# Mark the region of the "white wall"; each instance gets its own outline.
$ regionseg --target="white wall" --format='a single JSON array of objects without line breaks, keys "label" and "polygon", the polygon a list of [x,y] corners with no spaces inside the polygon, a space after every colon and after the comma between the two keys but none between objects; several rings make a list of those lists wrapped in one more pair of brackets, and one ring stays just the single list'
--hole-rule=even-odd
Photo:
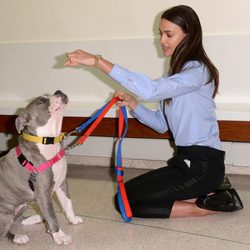
[{"label": "white wall", "polygon": [[[104,102],[119,85],[110,79],[101,72],[92,68],[67,68],[62,65],[66,59],[66,53],[77,48],[82,48],[96,53],[100,53],[105,57],[126,67],[133,70],[144,72],[153,78],[163,75],[164,69],[164,58],[160,57],[159,47],[156,39],[150,38],[141,38],[127,39],[94,40],[65,42],[25,43],[0,44],[0,83],[1,87],[0,96],[0,101],[23,101],[35,96],[48,92],[52,92],[57,89],[61,89],[68,93],[72,102]],[[216,98],[216,102],[250,102],[250,76],[249,72],[250,68],[250,34],[248,35],[210,35],[204,37],[204,43],[207,51],[219,70],[221,77],[220,95]]]},{"label": "white wall", "polygon": [[61,41],[75,41],[89,39],[93,40],[100,39],[152,37],[155,32],[154,28],[157,26],[154,21],[157,16],[159,19],[159,13],[168,8],[180,4],[184,4],[192,6],[198,13],[202,22],[205,34],[249,34],[250,27],[249,16],[250,1],[246,0],[231,1],[225,0],[185,0],[181,1],[167,0],[150,0],[146,1],[122,0],[108,0],[104,1],[98,0],[45,0],[41,1],[35,0],[0,0],[0,40],[3,42],[38,42]]},{"label": "white wall", "polygon": [[171,6],[182,3],[192,6],[197,12],[200,17],[203,27],[205,48],[220,71],[221,79],[220,95],[216,102],[249,102],[250,85],[249,80],[250,58],[250,20],[249,16],[250,2],[246,0],[241,0],[232,3],[225,0],[215,1],[192,0],[186,1],[170,1],[156,0],[142,1],[133,1],[109,0],[105,1],[95,0],[75,0],[71,1],[65,0],[46,0],[42,1],[32,0],[0,0],[0,84],[1,88],[0,95],[0,101],[23,101],[45,92],[51,92],[59,88],[64,89],[70,96],[72,102],[104,102],[118,85],[113,82],[99,72],[92,69],[68,69],[62,68],[66,53],[77,48],[89,50],[94,53],[99,53],[113,62],[118,63],[132,70],[142,71],[153,77],[157,77],[163,74],[164,61],[161,55],[157,38],[160,13]]},{"label": "white wall", "polygon": [[[153,78],[162,75],[166,64],[160,53],[157,37],[159,16],[162,11],[174,5],[185,4],[192,6],[197,12],[203,25],[204,45],[209,55],[220,71],[221,80],[220,95],[215,99],[219,107],[225,107],[224,103],[230,105],[230,110],[237,106],[240,112],[242,107],[247,115],[238,117],[250,120],[250,58],[250,19],[249,15],[250,1],[242,0],[235,2],[224,0],[198,0],[176,1],[150,0],[146,1],[96,0],[45,0],[41,1],[33,0],[0,0],[0,113],[12,114],[25,105],[30,98],[44,93],[62,89],[68,94],[71,101],[66,115],[89,115],[98,107],[109,98],[112,92],[120,86],[97,70],[90,68],[64,68],[63,63],[66,58],[66,53],[77,48],[85,49],[102,55],[113,62],[118,63],[132,70],[141,71],[146,73]],[[140,140],[129,140],[129,150],[125,151],[126,157],[137,158],[164,159],[170,155],[163,152],[151,153],[150,147],[156,142],[149,140],[147,145]],[[88,155],[109,156],[112,145],[112,139],[92,138],[88,148],[82,153]],[[228,164],[239,164],[243,165],[249,162],[247,158],[243,158],[243,162],[238,161],[243,151],[249,147],[229,143],[224,145],[229,154],[227,160]],[[5,149],[8,135],[0,135],[0,150]],[[96,141],[108,145],[106,149],[97,149],[92,147]],[[230,119],[233,111],[229,115],[220,111],[217,117]],[[136,144],[142,146],[141,150],[133,150]]]}]

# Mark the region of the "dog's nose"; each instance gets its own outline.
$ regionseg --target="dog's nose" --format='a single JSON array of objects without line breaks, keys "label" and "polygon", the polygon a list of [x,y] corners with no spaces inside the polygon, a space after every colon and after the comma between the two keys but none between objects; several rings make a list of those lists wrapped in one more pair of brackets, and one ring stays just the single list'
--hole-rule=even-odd
[{"label": "dog's nose", "polygon": [[59,96],[60,96],[63,103],[67,104],[68,102],[68,96],[61,91],[62,90],[57,90],[54,94],[54,95]]},{"label": "dog's nose", "polygon": [[60,95],[64,94],[61,90],[57,90],[54,94],[55,95]]}]

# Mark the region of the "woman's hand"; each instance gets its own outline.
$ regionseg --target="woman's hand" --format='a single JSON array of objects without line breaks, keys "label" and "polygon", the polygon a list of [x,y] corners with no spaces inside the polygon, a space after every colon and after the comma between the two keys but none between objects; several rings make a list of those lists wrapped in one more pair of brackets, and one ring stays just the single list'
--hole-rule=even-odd
[{"label": "woman's hand", "polygon": [[133,110],[137,107],[138,103],[138,100],[136,98],[129,94],[121,91],[116,91],[114,95],[114,96],[119,98],[122,101],[119,101],[115,104],[118,106],[127,106]]},{"label": "woman's hand", "polygon": [[82,50],[77,50],[67,54],[68,59],[65,63],[64,65],[67,66],[74,66],[79,65],[90,66],[94,66],[96,61],[96,56],[87,52],[86,52]]},{"label": "woman's hand", "polygon": [[77,50],[67,54],[68,60],[63,64],[66,66],[75,66],[80,65],[89,66],[93,66],[100,69],[105,73],[108,74],[112,69],[114,65],[114,64],[104,59],[99,55],[94,55],[90,53],[86,52],[82,50]]}]

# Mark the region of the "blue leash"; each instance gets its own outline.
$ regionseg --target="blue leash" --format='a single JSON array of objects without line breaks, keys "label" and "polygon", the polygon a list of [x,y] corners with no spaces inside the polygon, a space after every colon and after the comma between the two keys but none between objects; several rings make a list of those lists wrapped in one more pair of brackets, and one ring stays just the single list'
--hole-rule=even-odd
[{"label": "blue leash", "polygon": [[[116,172],[118,186],[117,184],[117,190],[118,202],[121,214],[125,222],[130,222],[132,219],[132,214],[127,197],[125,187],[123,181],[122,157],[122,142],[127,132],[128,128],[128,119],[126,109],[124,106],[120,107],[120,114],[121,112],[125,123],[125,128],[122,135],[120,136],[117,149],[116,166]],[[121,124],[119,124],[120,133],[123,129]]]},{"label": "blue leash", "polygon": [[[130,222],[132,219],[132,214],[129,203],[127,197],[125,187],[123,181],[122,157],[122,142],[127,132],[128,128],[128,121],[127,112],[125,106],[121,106],[119,112],[119,140],[118,144],[117,149],[116,163],[115,172],[117,179],[117,193],[119,206],[121,213],[122,216],[125,222]],[[107,106],[111,105],[111,102],[114,102],[120,100],[116,97],[115,97],[107,103],[85,122],[78,127],[74,130],[78,133],[80,133],[87,127],[97,119],[103,112],[107,112]],[[123,129],[123,120],[125,124],[125,128],[121,136],[121,133]],[[83,142],[79,143],[80,140],[81,142],[81,137],[77,144],[76,144],[72,146],[79,145]],[[84,140],[88,137],[86,137],[82,136],[83,140]]]},{"label": "blue leash", "polygon": [[107,103],[100,109],[94,113],[95,114],[91,117],[85,122],[78,127],[76,128],[76,132],[79,133],[92,123],[92,122],[96,120],[98,116],[102,113],[104,109],[108,106],[109,102]]}]

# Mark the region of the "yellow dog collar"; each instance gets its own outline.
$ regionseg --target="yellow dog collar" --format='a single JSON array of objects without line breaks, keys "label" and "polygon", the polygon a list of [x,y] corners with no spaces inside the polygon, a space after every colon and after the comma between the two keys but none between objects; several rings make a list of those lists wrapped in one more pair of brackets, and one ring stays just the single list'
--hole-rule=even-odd
[{"label": "yellow dog collar", "polygon": [[59,136],[55,137],[40,137],[28,134],[24,132],[21,135],[21,136],[24,140],[37,143],[46,144],[54,144],[60,142],[64,139],[65,134],[63,133],[62,132]]}]

